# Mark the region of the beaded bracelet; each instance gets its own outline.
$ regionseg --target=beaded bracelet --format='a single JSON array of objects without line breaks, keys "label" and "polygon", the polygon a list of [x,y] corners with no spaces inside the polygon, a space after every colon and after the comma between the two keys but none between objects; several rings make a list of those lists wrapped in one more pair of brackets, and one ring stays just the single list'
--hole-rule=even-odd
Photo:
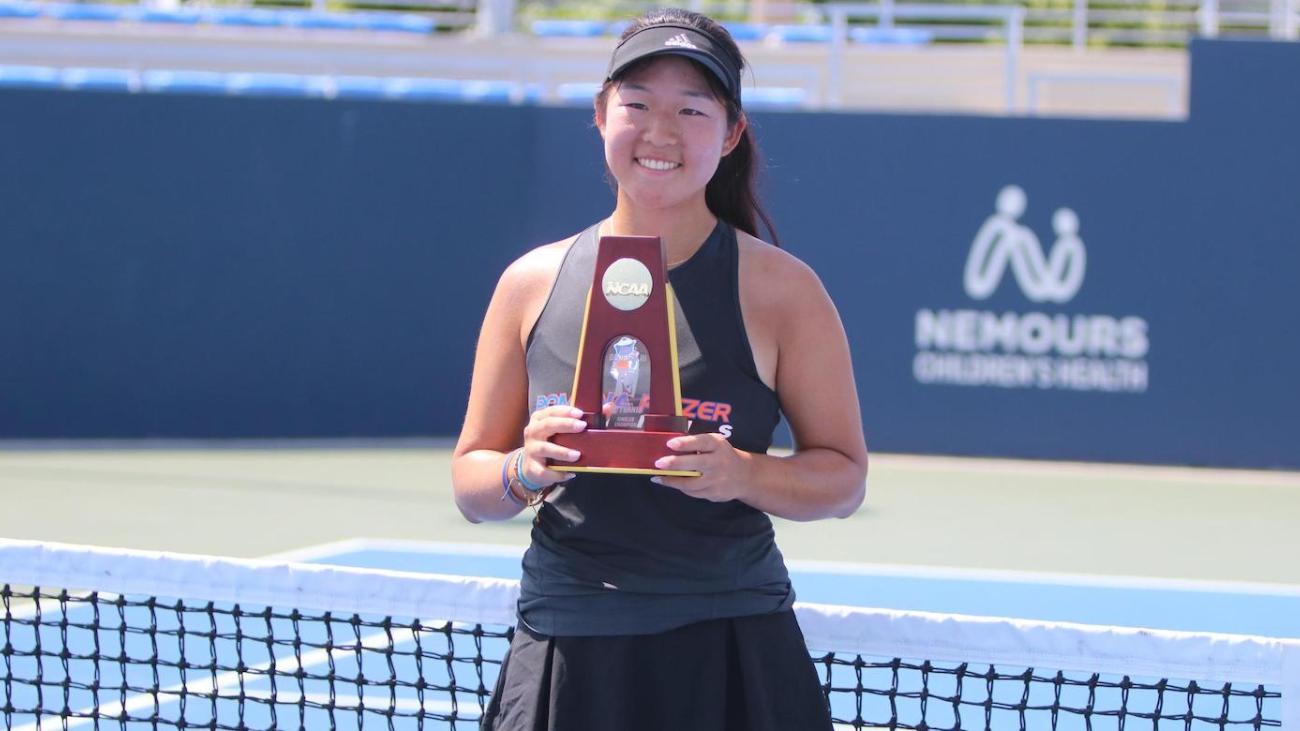
[{"label": "beaded bracelet", "polygon": [[537,493],[543,489],[546,485],[533,482],[526,477],[523,468],[523,462],[524,454],[521,448],[516,459],[515,473],[516,479],[525,490],[531,493]]},{"label": "beaded bracelet", "polygon": [[[501,476],[502,486],[502,494],[501,501],[505,501],[507,498],[521,508],[526,507],[526,503],[519,499],[510,488],[511,482],[508,472],[511,462],[514,461],[514,455],[509,455],[503,460]],[[522,449],[516,451],[521,453]]]}]

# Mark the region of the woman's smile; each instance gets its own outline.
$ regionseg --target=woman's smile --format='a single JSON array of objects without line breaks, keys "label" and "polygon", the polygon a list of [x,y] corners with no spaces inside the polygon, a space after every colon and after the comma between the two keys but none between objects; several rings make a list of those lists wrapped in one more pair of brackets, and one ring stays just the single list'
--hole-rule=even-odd
[{"label": "woman's smile", "polygon": [[681,167],[681,163],[650,157],[640,157],[636,159],[638,164],[642,167],[657,171],[670,171],[675,169]]}]

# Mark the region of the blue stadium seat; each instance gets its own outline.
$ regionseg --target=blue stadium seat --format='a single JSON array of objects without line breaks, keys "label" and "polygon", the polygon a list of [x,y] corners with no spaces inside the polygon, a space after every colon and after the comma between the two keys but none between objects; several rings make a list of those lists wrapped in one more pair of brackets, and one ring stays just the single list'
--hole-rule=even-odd
[{"label": "blue stadium seat", "polygon": [[227,76],[227,91],[232,94],[247,96],[278,96],[319,97],[325,95],[325,85],[320,77],[281,73],[255,73],[235,73]]},{"label": "blue stadium seat", "polygon": [[42,6],[42,16],[50,18],[71,21],[99,21],[114,22],[137,19],[141,9],[137,6],[120,6],[93,4],[71,3],[49,3]]},{"label": "blue stadium seat", "polygon": [[532,34],[545,37],[596,37],[605,35],[608,31],[610,24],[604,21],[592,20],[551,20],[535,20],[531,26]]},{"label": "blue stadium seat", "polygon": [[772,28],[772,33],[779,41],[793,43],[825,43],[830,41],[832,37],[832,28],[827,25],[777,25]]},{"label": "blue stadium seat", "polygon": [[924,45],[930,43],[933,39],[933,32],[917,28],[898,28],[860,27],[849,29],[849,36],[852,41],[863,44],[888,45]]},{"label": "blue stadium seat", "polygon": [[287,21],[283,12],[253,8],[245,9],[234,9],[208,10],[205,16],[207,21],[218,25],[257,27],[283,27]]},{"label": "blue stadium seat", "polygon": [[361,76],[338,76],[332,78],[335,97],[341,99],[383,99],[391,96],[389,88],[393,80],[381,77]]},{"label": "blue stadium seat", "polygon": [[355,30],[362,28],[359,20],[351,13],[303,11],[284,11],[283,16],[286,25],[291,27],[311,29]]},{"label": "blue stadium seat", "polygon": [[40,5],[30,2],[0,2],[0,18],[30,18],[37,17],[40,13]]},{"label": "blue stadium seat", "polygon": [[743,103],[747,109],[796,109],[804,107],[807,103],[808,94],[805,89],[794,87],[756,87],[743,90]]},{"label": "blue stadium seat", "polygon": [[772,33],[772,27],[767,25],[767,23],[723,23],[723,27],[737,40],[762,40],[767,37],[767,33]]},{"label": "blue stadium seat", "polygon": [[522,101],[535,100],[540,97],[540,90],[534,87],[521,87],[514,82],[504,81],[457,80],[418,78],[399,78],[390,80],[387,89],[388,97],[406,100],[491,102],[504,103],[514,102],[517,98]]},{"label": "blue stadium seat", "polygon": [[523,103],[534,104],[541,102],[543,98],[543,85],[535,83],[529,83],[523,85],[520,90],[519,101]]},{"label": "blue stadium seat", "polygon": [[416,78],[399,78],[390,80],[387,86],[387,92],[390,97],[411,100],[459,100],[461,96],[460,82],[455,80]]},{"label": "blue stadium seat", "polygon": [[59,88],[61,84],[60,72],[57,68],[38,66],[0,66],[0,87],[17,88]]},{"label": "blue stadium seat", "polygon": [[140,22],[184,24],[189,25],[197,24],[203,17],[201,11],[183,8],[170,9],[146,8],[141,11],[137,18]]},{"label": "blue stadium seat", "polygon": [[145,71],[141,76],[142,88],[147,91],[221,95],[227,94],[227,78],[225,74],[209,71],[169,70]]},{"label": "blue stadium seat", "polygon": [[581,82],[577,83],[566,83],[556,86],[556,94],[560,102],[567,105],[580,106],[591,106],[595,97],[603,84],[598,83]]},{"label": "blue stadium seat", "polygon": [[69,68],[62,71],[61,78],[62,84],[65,88],[74,89],[125,92],[137,91],[140,87],[139,75],[135,71],[120,69],[96,68]]},{"label": "blue stadium seat", "polygon": [[722,24],[736,41],[756,41],[761,40],[766,37],[771,30],[770,26],[765,24],[749,23],[724,23]]},{"label": "blue stadium seat", "polygon": [[436,21],[429,17],[408,13],[356,13],[361,28],[366,30],[386,32],[402,32],[422,34],[432,33],[437,27]]},{"label": "blue stadium seat", "polygon": [[498,102],[507,103],[513,101],[516,94],[521,93],[517,83],[505,81],[483,81],[471,80],[461,82],[461,99],[466,101],[485,102]]}]

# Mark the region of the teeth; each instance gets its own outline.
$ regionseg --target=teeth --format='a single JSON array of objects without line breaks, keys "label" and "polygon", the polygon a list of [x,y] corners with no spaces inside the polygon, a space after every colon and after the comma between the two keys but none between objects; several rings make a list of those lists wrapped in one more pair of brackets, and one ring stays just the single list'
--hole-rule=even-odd
[{"label": "teeth", "polygon": [[681,166],[679,163],[646,158],[638,158],[638,163],[643,166],[653,170],[664,171],[671,170]]}]

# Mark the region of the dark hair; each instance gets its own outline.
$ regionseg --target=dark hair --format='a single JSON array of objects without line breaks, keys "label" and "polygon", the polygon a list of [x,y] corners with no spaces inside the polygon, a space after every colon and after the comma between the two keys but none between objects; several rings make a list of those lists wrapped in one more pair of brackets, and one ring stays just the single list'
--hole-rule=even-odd
[{"label": "dark hair", "polygon": [[[779,247],[779,241],[773,222],[760,203],[756,192],[761,159],[751,128],[747,126],[735,148],[721,159],[718,168],[705,188],[706,204],[712,213],[729,224],[760,239],[758,229],[760,221],[766,231],[768,240]],[[713,19],[699,13],[679,8],[664,8],[651,11],[633,20],[620,37],[625,40],[638,31],[658,25],[680,25],[693,28],[709,36],[734,58],[741,72],[746,65],[743,55],[728,31]],[[699,67],[715,96],[726,107],[728,126],[738,123],[743,111],[739,102],[729,94],[718,77],[696,61],[691,61]],[[597,106],[603,109],[610,91],[616,80],[605,81],[596,97]],[[620,76],[642,67],[653,58],[636,62],[623,71]]]}]

